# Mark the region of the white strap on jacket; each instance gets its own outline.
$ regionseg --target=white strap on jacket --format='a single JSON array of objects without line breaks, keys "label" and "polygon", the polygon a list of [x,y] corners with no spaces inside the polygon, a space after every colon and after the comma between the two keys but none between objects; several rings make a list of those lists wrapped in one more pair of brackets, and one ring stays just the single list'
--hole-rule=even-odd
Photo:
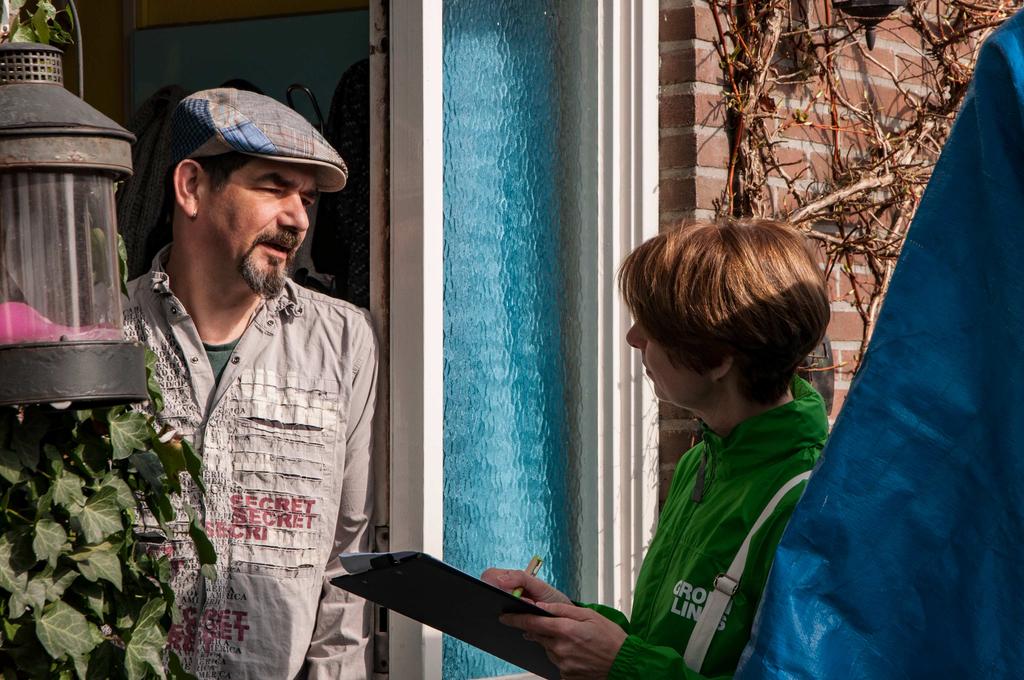
[{"label": "white strap on jacket", "polygon": [[720,574],[715,578],[714,587],[709,593],[707,600],[691,634],[684,655],[684,661],[691,670],[699,673],[713,637],[718,629],[729,602],[738,590],[745,566],[751,541],[761,527],[774,512],[781,501],[792,489],[809,478],[812,473],[808,471],[791,479],[776,492],[753,525],[725,574]]}]

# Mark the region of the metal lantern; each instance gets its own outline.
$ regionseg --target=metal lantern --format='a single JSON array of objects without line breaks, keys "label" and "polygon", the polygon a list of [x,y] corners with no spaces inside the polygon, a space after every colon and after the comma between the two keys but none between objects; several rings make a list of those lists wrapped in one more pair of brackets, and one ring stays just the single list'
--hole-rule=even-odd
[{"label": "metal lantern", "polygon": [[833,8],[857,20],[865,28],[867,47],[873,49],[875,42],[875,26],[883,19],[906,5],[906,0],[833,0],[832,4]]},{"label": "metal lantern", "polygon": [[124,340],[114,192],[114,182],[131,174],[131,134],[64,88],[60,50],[39,43],[0,44],[0,405],[42,403],[89,406],[141,401],[147,398],[143,346]]}]

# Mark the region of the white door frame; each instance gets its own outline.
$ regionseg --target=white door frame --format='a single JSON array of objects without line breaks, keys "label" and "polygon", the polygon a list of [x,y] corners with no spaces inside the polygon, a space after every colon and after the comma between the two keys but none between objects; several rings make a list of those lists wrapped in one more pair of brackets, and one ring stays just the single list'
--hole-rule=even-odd
[{"label": "white door frame", "polygon": [[[598,123],[599,164],[596,215],[599,228],[598,388],[597,449],[580,487],[592,506],[583,508],[593,540],[580,546],[584,560],[582,595],[629,611],[636,574],[654,528],[658,494],[657,407],[638,356],[623,341],[630,321],[615,288],[615,275],[622,256],[657,231],[658,130],[657,125],[658,7],[648,0],[591,0],[598,3],[599,118]],[[443,558],[443,315],[443,223],[442,0],[391,0],[390,9],[390,314],[390,547],[395,550],[417,549]],[[389,620],[389,667],[392,677],[441,680],[441,635],[397,615]]]},{"label": "white door frame", "polygon": [[[442,49],[441,0],[392,0],[390,11],[390,218],[390,454],[390,547],[395,550],[421,550],[442,559],[443,535],[442,474],[443,464],[443,319],[442,315],[443,279]],[[441,679],[441,633],[400,616],[389,616],[389,672],[393,678]]]},{"label": "white door frame", "polygon": [[[615,279],[620,262],[639,244],[658,233],[658,4],[643,0],[599,0],[599,161],[598,184],[599,262],[598,348],[599,360],[597,487],[595,576],[596,600],[630,613],[634,585],[656,523],[658,496],[658,405],[638,352],[629,347],[624,338],[632,320],[618,293]],[[582,596],[589,595],[585,578]]]}]

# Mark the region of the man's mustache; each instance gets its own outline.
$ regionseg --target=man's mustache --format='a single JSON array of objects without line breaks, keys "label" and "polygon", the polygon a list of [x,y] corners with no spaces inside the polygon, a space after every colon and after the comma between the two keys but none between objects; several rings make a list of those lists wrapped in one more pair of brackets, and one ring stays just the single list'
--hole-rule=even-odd
[{"label": "man's mustache", "polygon": [[280,231],[280,232],[268,234],[260,234],[254,241],[251,250],[260,245],[265,243],[276,246],[289,251],[293,251],[298,247],[301,242],[301,238],[296,233],[289,231]]}]

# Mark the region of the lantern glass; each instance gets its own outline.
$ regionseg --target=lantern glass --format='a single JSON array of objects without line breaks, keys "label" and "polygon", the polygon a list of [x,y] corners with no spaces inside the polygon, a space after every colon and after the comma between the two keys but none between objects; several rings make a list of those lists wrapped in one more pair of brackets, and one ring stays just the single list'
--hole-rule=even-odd
[{"label": "lantern glass", "polygon": [[123,340],[120,282],[116,244],[116,216],[112,177],[102,172],[61,170],[24,170],[0,172],[0,346],[27,343],[60,341]]}]

